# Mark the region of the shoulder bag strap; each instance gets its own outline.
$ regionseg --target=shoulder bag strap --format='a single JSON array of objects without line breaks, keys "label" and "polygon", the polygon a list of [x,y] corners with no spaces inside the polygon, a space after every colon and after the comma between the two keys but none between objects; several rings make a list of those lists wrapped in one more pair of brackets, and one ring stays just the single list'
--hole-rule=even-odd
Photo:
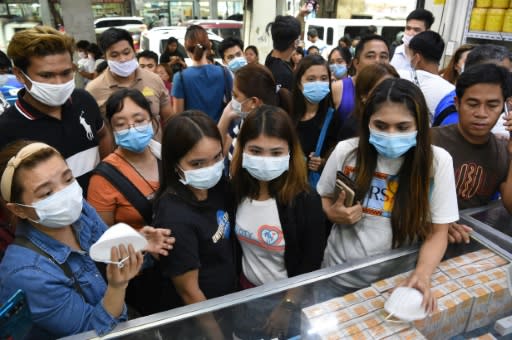
[{"label": "shoulder bag strap", "polygon": [[329,108],[326,114],[322,128],[319,136],[315,150],[315,155],[318,157],[321,153],[329,125],[332,119],[333,114],[334,110],[333,108]]},{"label": "shoulder bag strap", "polygon": [[120,192],[141,215],[146,223],[150,224],[152,220],[152,205],[148,199],[140,192],[130,180],[116,168],[107,162],[100,162],[95,169],[94,172],[104,177]]},{"label": "shoulder bag strap", "polygon": [[451,105],[447,107],[436,116],[432,125],[433,127],[440,126],[444,120],[445,119],[452,113],[457,112],[456,107],[453,105]]},{"label": "shoulder bag strap", "polygon": [[81,297],[85,299],[83,292],[79,284],[67,262],[60,264],[53,259],[50,255],[40,248],[33,244],[30,240],[25,237],[17,235],[12,244],[14,244],[30,249],[39,254],[47,258],[59,267],[62,268],[61,269],[68,278],[72,279],[74,288],[78,293]]},{"label": "shoulder bag strap", "polygon": [[178,72],[179,76],[180,76],[181,84],[183,91],[183,96],[184,94],[183,98],[184,102],[186,101],[186,95],[185,84],[184,80],[183,73],[184,70],[182,68],[182,70]]}]

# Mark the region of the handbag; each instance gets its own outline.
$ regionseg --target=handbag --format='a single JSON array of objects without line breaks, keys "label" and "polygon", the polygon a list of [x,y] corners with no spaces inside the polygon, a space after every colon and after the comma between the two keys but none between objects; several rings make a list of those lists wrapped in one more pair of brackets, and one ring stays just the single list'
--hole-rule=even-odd
[{"label": "handbag", "polygon": [[[329,125],[332,119],[334,110],[333,108],[329,108],[327,111],[319,137],[316,146],[314,154],[316,157],[320,156],[323,146]],[[308,180],[312,188],[316,190],[316,186],[320,178],[321,173],[318,171],[309,171],[308,176]]]}]

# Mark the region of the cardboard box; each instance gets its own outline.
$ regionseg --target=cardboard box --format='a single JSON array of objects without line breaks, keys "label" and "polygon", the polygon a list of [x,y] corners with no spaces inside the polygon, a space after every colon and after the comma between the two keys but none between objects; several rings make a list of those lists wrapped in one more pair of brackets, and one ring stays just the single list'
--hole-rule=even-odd
[{"label": "cardboard box", "polygon": [[400,332],[411,328],[410,324],[406,322],[383,322],[377,326],[369,329],[366,331],[375,339],[382,339],[392,337],[396,334]]},{"label": "cardboard box", "polygon": [[510,293],[508,285],[507,280],[503,280],[499,281],[489,282],[484,285],[491,290],[492,295],[489,301],[488,308],[488,315],[491,320],[498,319],[507,315],[512,309],[512,296]]},{"label": "cardboard box", "polygon": [[460,284],[459,284],[455,281],[448,281],[444,283],[436,286],[432,288],[431,289],[432,294],[437,298],[435,299],[439,299],[462,288]]},{"label": "cardboard box", "polygon": [[470,314],[473,301],[473,298],[466,289],[460,289],[439,299],[438,300],[438,310],[423,320],[414,321],[414,324],[421,333],[429,339],[448,338],[461,333],[465,330]]},{"label": "cardboard box", "polygon": [[387,291],[390,289],[394,288],[399,285],[408,278],[411,273],[411,271],[409,271],[398,275],[378,281],[370,285],[380,293]]},{"label": "cardboard box", "polygon": [[407,329],[399,332],[388,337],[383,338],[381,339],[391,340],[395,340],[393,339],[400,340],[427,340],[427,339],[421,332],[414,328],[409,328]]},{"label": "cardboard box", "polygon": [[497,255],[489,249],[483,249],[478,251],[466,254],[446,260],[439,264],[439,270],[446,271],[447,269],[460,267],[469,264]]},{"label": "cardboard box", "polygon": [[491,320],[490,320],[487,312],[490,300],[492,295],[492,291],[483,284],[479,284],[468,288],[468,291],[473,298],[473,303],[470,314],[465,331],[468,332],[481,327],[485,326],[489,324]]},{"label": "cardboard box", "polygon": [[431,286],[434,287],[436,286],[447,282],[451,280],[450,279],[445,273],[441,271],[438,271],[431,275]]},{"label": "cardboard box", "polygon": [[495,255],[485,259],[480,260],[476,262],[464,265],[459,267],[471,275],[474,274],[479,273],[503,266],[509,263],[508,261],[503,258],[499,256]]}]

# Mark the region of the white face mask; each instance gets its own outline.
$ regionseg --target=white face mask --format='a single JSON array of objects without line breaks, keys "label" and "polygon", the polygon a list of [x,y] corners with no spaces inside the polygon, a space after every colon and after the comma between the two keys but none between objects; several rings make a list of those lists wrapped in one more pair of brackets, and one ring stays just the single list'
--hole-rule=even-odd
[{"label": "white face mask", "polygon": [[34,222],[50,228],[60,228],[68,226],[74,222],[77,221],[81,214],[83,201],[82,190],[77,181],[75,181],[63,189],[49,196],[44,199],[28,205],[18,204],[21,206],[30,207],[34,208],[39,218],[38,220],[31,220]]},{"label": "white face mask", "polygon": [[74,78],[67,82],[63,84],[53,84],[38,82],[31,79],[27,74],[23,73],[25,76],[32,83],[31,89],[24,85],[27,91],[33,98],[46,105],[54,107],[63,105],[67,101],[71,95],[75,88],[75,82]]},{"label": "white face mask", "polygon": [[81,59],[85,59],[87,56],[88,55],[84,52],[79,52],[77,53],[79,58]]},{"label": "white face mask", "polygon": [[224,168],[224,159],[223,159],[211,166],[198,169],[190,170],[182,170],[184,178],[179,181],[185,185],[189,185],[197,189],[203,190],[207,190],[215,186],[220,180],[222,176]]},{"label": "white face mask", "polygon": [[127,77],[131,75],[138,67],[138,63],[136,59],[134,58],[132,59],[124,62],[120,62],[113,60],[108,60],[107,62],[110,69],[113,73],[121,77]]},{"label": "white face mask", "polygon": [[256,156],[248,154],[244,152],[243,154],[242,167],[248,171],[251,176],[261,181],[272,181],[280,176],[289,169],[289,165],[290,155],[275,157]]},{"label": "white face mask", "polygon": [[241,102],[237,100],[234,98],[232,98],[231,102],[231,106],[233,110],[234,111],[243,119],[247,116],[248,112],[243,112],[242,110],[242,106],[246,101],[250,99],[251,98],[247,98]]},{"label": "white face mask", "polygon": [[402,38],[402,41],[406,47],[408,47],[411,40],[414,36],[410,35],[404,34]]}]

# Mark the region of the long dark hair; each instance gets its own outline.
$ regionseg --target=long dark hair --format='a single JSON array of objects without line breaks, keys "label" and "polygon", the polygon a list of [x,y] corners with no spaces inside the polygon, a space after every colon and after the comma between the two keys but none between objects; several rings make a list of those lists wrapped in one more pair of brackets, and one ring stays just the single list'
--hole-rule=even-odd
[{"label": "long dark hair", "polygon": [[393,233],[393,247],[398,247],[415,239],[424,240],[432,233],[432,227],[430,213],[429,192],[433,166],[433,153],[430,140],[429,129],[429,112],[424,98],[420,89],[409,81],[402,79],[385,79],[370,94],[361,117],[359,145],[356,151],[356,185],[359,190],[358,199],[362,200],[368,192],[376,168],[378,153],[374,146],[369,143],[370,133],[369,128],[370,118],[383,105],[387,103],[397,103],[405,105],[410,113],[414,116],[417,127],[417,144],[404,154],[404,161],[398,173],[399,178],[397,190],[395,194],[391,217],[391,221]]},{"label": "long dark hair", "polygon": [[201,111],[193,110],[187,110],[171,119],[165,126],[162,139],[162,175],[159,190],[157,194],[157,199],[169,192],[174,193],[190,202],[196,202],[197,200],[191,191],[179,181],[180,177],[177,170],[179,162],[203,137],[208,137],[219,141],[222,148],[222,138],[215,122],[207,115]]},{"label": "long dark hair", "polygon": [[285,140],[288,144],[290,152],[290,161],[289,170],[277,178],[269,182],[269,193],[281,204],[290,204],[295,197],[300,193],[305,191],[309,191],[309,185],[307,179],[307,170],[301,146],[296,131],[292,122],[287,113],[277,106],[262,105],[251,112],[246,118],[237,139],[237,143],[231,164],[232,183],[236,201],[239,205],[244,198],[256,198],[259,193],[259,181],[251,176],[242,166],[243,150],[248,142],[257,138],[262,135],[270,137],[274,137]]},{"label": "long dark hair", "polygon": [[[310,67],[318,65],[325,67],[328,73],[328,81],[330,82],[331,74],[327,62],[323,57],[316,55],[311,55],[303,58],[298,65],[298,67],[294,74],[294,79],[292,92],[293,104],[293,108],[291,113],[291,117],[296,125],[306,113],[306,100],[300,87],[301,85],[301,79],[304,74]],[[329,85],[331,92],[319,103],[319,107],[317,113],[322,116],[321,123],[323,122],[323,118],[326,114],[328,108],[334,106],[332,98],[332,89],[330,84]]]}]

